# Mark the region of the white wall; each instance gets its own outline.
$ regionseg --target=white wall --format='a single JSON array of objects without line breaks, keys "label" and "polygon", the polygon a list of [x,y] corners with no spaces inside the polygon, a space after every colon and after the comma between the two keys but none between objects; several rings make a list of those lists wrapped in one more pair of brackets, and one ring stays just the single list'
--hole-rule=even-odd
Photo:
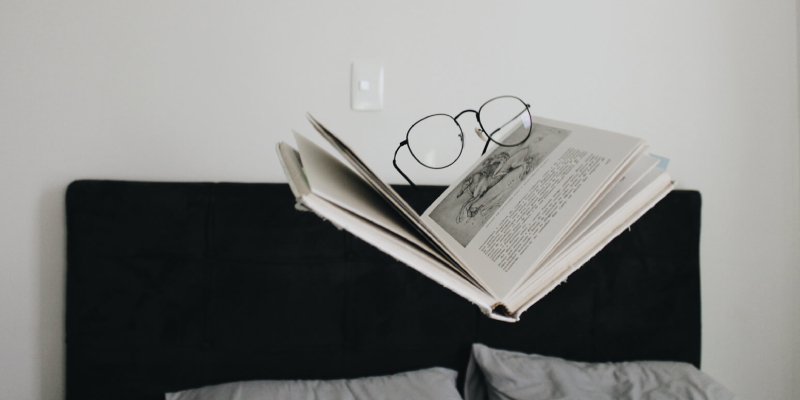
[{"label": "white wall", "polygon": [[[64,384],[64,189],[71,180],[82,178],[271,182],[284,181],[272,149],[278,140],[290,140],[290,129],[312,132],[303,115],[308,110],[358,149],[387,181],[402,182],[391,166],[392,153],[410,123],[427,114],[474,108],[496,94],[515,94],[527,100],[538,115],[643,136],[659,153],[672,157],[670,169],[682,188],[699,189],[704,197],[702,247],[703,369],[746,399],[787,399],[800,397],[800,167],[796,2],[791,0],[617,1],[365,1],[223,2],[197,1],[1,1],[0,6],[0,397],[12,399],[61,398]],[[386,73],[385,111],[373,113],[349,111],[349,67],[356,57],[383,60]],[[423,183],[447,183],[477,155],[477,138],[468,135],[468,151],[453,169],[431,174],[401,158],[411,176]]]}]

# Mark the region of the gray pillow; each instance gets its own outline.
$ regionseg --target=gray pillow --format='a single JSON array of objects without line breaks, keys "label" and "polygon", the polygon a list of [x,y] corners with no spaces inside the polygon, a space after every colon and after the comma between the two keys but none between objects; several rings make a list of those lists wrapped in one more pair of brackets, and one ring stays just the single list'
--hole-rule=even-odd
[{"label": "gray pillow", "polygon": [[303,400],[331,399],[354,400],[434,399],[441,400],[461,400],[455,384],[457,372],[449,369],[441,368],[432,368],[392,375],[345,380],[291,380],[281,381],[275,380],[249,381],[224,384],[166,394],[166,400],[235,400],[264,399],[275,400],[280,399]]},{"label": "gray pillow", "polygon": [[584,399],[628,399],[632,400],[685,399],[722,400],[738,398],[711,378],[688,363],[647,361],[614,363],[592,363],[574,362],[552,357],[493,349],[481,344],[474,344],[465,379],[465,400],[557,399],[561,400]]}]

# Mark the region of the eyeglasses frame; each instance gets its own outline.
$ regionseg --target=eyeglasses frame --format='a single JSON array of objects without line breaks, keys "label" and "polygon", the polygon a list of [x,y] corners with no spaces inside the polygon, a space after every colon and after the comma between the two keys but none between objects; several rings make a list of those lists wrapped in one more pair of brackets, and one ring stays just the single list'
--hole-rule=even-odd
[{"label": "eyeglasses frame", "polygon": [[[454,117],[448,114],[440,113],[428,115],[417,121],[408,129],[405,140],[401,141],[394,154],[393,165],[400,175],[417,191],[417,187],[397,165],[396,158],[399,151],[403,146],[408,146],[409,152],[417,162],[427,168],[437,170],[446,168],[454,164],[460,157],[463,152],[464,146],[464,133],[462,128],[457,119],[465,113],[474,113],[481,130],[476,132],[482,140],[484,138],[479,134],[482,133],[487,137],[481,156],[485,154],[491,142],[503,147],[514,147],[526,142],[530,136],[533,130],[532,117],[530,113],[530,104],[515,96],[506,95],[495,97],[486,101],[477,111],[471,109],[463,110]],[[409,134],[417,124],[429,118],[438,116],[445,116],[451,118],[458,128],[460,132],[459,136],[461,143],[461,148],[458,155],[450,164],[440,167],[430,167],[418,159],[408,143]],[[519,115],[527,111],[531,121],[528,133],[525,138],[518,143],[510,145],[501,143],[493,139],[492,135],[512,121],[513,119],[491,133],[487,133],[481,122],[480,113],[487,104],[493,101],[502,98],[512,98],[521,102],[526,107]]]}]

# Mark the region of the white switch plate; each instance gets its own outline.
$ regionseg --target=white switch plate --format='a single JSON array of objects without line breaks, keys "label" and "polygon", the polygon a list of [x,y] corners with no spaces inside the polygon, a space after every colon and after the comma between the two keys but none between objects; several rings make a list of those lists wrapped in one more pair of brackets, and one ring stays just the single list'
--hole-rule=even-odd
[{"label": "white switch plate", "polygon": [[351,109],[359,111],[371,111],[383,109],[383,67],[380,62],[372,61],[354,61],[351,67]]}]

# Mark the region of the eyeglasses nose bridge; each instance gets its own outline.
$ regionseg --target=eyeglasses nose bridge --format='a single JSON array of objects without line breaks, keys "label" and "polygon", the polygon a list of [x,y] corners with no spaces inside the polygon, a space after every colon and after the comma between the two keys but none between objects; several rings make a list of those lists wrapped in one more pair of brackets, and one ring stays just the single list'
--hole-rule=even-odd
[{"label": "eyeglasses nose bridge", "polygon": [[470,109],[467,109],[457,114],[453,119],[456,120],[462,115],[466,113],[473,113],[475,114],[477,119],[479,120],[479,116],[478,118],[479,113],[478,111]]}]

